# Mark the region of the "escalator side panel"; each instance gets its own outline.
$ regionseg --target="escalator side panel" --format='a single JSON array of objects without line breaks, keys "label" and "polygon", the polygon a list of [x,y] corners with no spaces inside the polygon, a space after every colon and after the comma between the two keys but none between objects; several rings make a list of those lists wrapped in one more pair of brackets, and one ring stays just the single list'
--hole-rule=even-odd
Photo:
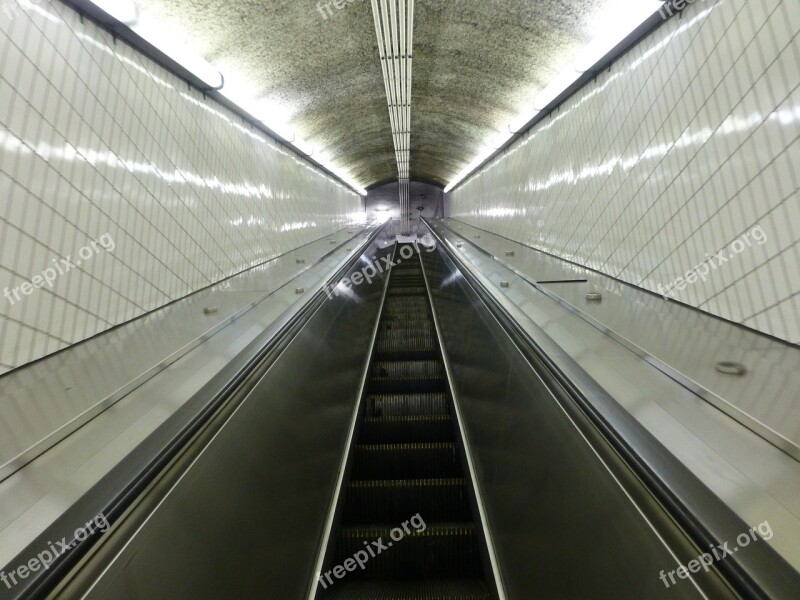
[{"label": "escalator side panel", "polygon": [[675,569],[675,559],[566,416],[544,384],[461,277],[454,276],[455,267],[436,252],[423,257],[453,379],[451,383],[458,402],[505,589],[509,598],[587,598],[616,600],[620,598],[683,599],[703,597],[690,580],[667,588],[658,577],[661,570]]},{"label": "escalator side panel", "polygon": [[[327,524],[331,500],[336,488],[342,454],[346,445],[385,281],[378,278],[372,285],[353,286],[352,293],[325,300],[221,429],[166,494],[163,500],[130,539],[122,536],[119,553],[106,558],[72,584],[76,588],[95,584],[85,597],[116,600],[150,598],[304,598],[314,574],[318,549]],[[374,247],[369,254],[380,254],[385,251]],[[106,545],[115,545],[113,532]]]}]

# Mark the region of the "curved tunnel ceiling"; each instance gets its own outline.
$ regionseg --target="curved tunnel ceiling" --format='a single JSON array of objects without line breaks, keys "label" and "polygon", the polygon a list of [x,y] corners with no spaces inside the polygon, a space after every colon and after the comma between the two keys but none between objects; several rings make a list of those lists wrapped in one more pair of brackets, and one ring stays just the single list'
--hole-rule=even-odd
[{"label": "curved tunnel ceiling", "polygon": [[[236,72],[252,84],[254,93],[286,111],[292,125],[307,140],[330,155],[334,162],[367,188],[397,179],[397,170],[370,2],[366,0],[330,0],[330,15],[323,0],[137,0],[143,11],[171,27],[187,44],[227,74]],[[411,179],[445,186],[476,155],[492,134],[503,130],[527,102],[552,79],[575,52],[591,38],[589,25],[603,5],[579,0],[417,0],[414,27],[414,63],[411,114]]]}]

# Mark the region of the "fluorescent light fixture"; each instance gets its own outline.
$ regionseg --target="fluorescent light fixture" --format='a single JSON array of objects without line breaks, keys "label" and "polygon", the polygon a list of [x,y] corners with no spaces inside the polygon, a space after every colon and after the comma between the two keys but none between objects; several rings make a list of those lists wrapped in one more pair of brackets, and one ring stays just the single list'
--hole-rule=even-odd
[{"label": "fluorescent light fixture", "polygon": [[259,97],[260,93],[247,79],[232,69],[227,69],[225,65],[221,65],[222,69],[226,74],[225,79],[225,84],[220,93],[228,99],[288,142],[292,142],[296,138],[296,133],[290,124],[292,113],[285,106],[264,97]]},{"label": "fluorescent light fixture", "polygon": [[[550,104],[611,50],[656,12],[656,8],[644,0],[609,0],[598,8],[597,18],[592,24],[591,33],[592,41],[580,51],[576,59],[556,76],[545,88],[538,93],[532,104],[528,104],[508,125],[509,134],[516,134],[540,112]],[[445,188],[445,193],[450,191],[477,168],[489,156],[509,139],[511,135],[494,134],[487,143],[489,152],[485,149],[468,164]]]},{"label": "fluorescent light fixture", "polygon": [[483,148],[475,158],[452,180],[444,190],[445,194],[448,192],[454,187],[475,169],[485,160],[494,153],[496,149],[493,147],[489,146]]},{"label": "fluorescent light fixture", "polygon": [[131,26],[137,22],[139,18],[139,12],[137,6],[130,0],[92,0],[92,3],[113,18],[126,25]]},{"label": "fluorescent light fixture", "polygon": [[298,135],[289,122],[292,113],[284,106],[267,98],[258,98],[259,92],[250,82],[247,77],[243,76],[234,69],[227,69],[222,65],[223,69],[229,74],[226,78],[225,85],[219,93],[232,102],[280,136],[297,151],[307,157],[312,157],[315,162],[323,167],[361,195],[366,195],[366,191],[346,173],[333,164],[331,155]]},{"label": "fluorescent light fixture", "polygon": [[135,32],[159,50],[193,74],[211,89],[220,89],[223,84],[222,74],[212,65],[207,61],[189,50],[186,46],[175,39],[175,33],[146,15],[140,15],[139,19],[131,28]]},{"label": "fluorescent light fixture", "polygon": [[[315,156],[315,160],[320,163],[327,167],[329,166],[333,167],[332,162],[331,164],[332,159],[331,155],[327,151],[319,150]],[[333,168],[338,168],[337,166]]]},{"label": "fluorescent light fixture", "polygon": [[592,41],[581,52],[574,64],[575,69],[582,73],[588,70],[645,21],[657,11],[652,4],[642,0],[611,0],[603,5],[598,14],[598,19],[592,23]]},{"label": "fluorescent light fixture", "polygon": [[[175,32],[171,30],[167,24],[162,23],[147,15],[141,15],[135,3],[130,0],[92,0],[93,4],[113,18],[132,29],[136,33],[163,53],[194,75],[210,88],[218,89],[223,96],[274,132],[301,153],[307,156],[314,156],[315,149],[310,143],[298,136],[290,124],[291,114],[284,106],[267,98],[258,98],[258,93],[244,77],[232,70],[226,81],[217,68],[201,57],[192,52],[183,44],[176,39]],[[331,157],[327,154],[322,154],[317,161],[358,193],[366,197],[366,190],[331,163]]]},{"label": "fluorescent light fixture", "polygon": [[536,97],[534,101],[534,108],[538,111],[542,111],[582,75],[571,67],[566,69],[554,78]]},{"label": "fluorescent light fixture", "polygon": [[409,206],[410,201],[409,184],[412,66],[415,0],[372,0],[371,3],[379,55],[389,112],[389,116],[398,172],[398,191],[401,220],[401,232],[410,233]]},{"label": "fluorescent light fixture", "polygon": [[498,149],[502,147],[514,134],[509,131],[502,131],[491,138],[490,143],[493,149]]},{"label": "fluorescent light fixture", "polygon": [[229,100],[248,113],[254,118],[273,131],[286,141],[292,143],[296,138],[296,133],[289,123],[279,116],[279,111],[275,110],[270,103],[261,99],[253,99],[236,91],[235,89],[229,89],[227,83],[219,92]]},{"label": "fluorescent light fixture", "polygon": [[304,138],[297,136],[292,143],[295,148],[303,154],[307,156],[312,156],[314,152],[314,149],[311,144],[307,142]]},{"label": "fluorescent light fixture", "polygon": [[[317,150],[318,154],[312,155],[315,161],[356,191],[359,195],[366,196],[367,194],[366,190],[347,173],[331,162],[331,158],[327,153]],[[299,150],[308,156],[312,156],[306,150],[315,151],[309,143],[306,147],[307,142],[300,138],[296,138],[292,145]],[[298,142],[306,149],[305,151],[298,146]]]},{"label": "fluorescent light fixture", "polygon": [[362,196],[366,196],[367,192],[357,182],[353,180],[349,173],[345,172],[337,166],[330,162],[330,158],[325,153],[320,157],[315,156],[314,160],[346,183]]},{"label": "fluorescent light fixture", "polygon": [[532,102],[515,117],[508,126],[509,132],[516,134],[541,111],[536,109]]},{"label": "fluorescent light fixture", "polygon": [[273,123],[267,120],[261,119],[261,122],[267,127],[289,143],[293,143],[296,138],[296,132],[287,123],[286,125]]}]

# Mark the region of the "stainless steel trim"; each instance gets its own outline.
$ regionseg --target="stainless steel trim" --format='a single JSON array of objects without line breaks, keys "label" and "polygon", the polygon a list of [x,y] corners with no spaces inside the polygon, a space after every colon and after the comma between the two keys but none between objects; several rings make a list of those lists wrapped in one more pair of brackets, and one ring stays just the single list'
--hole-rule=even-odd
[{"label": "stainless steel trim", "polygon": [[[331,501],[325,528],[314,570],[314,576],[309,586],[308,600],[314,600],[318,589],[317,584],[321,575],[328,546],[333,527],[346,473],[349,456],[360,413],[360,408],[364,397],[369,376],[369,371],[376,342],[381,319],[383,312],[392,270],[389,268],[381,298],[381,303],[373,327],[372,336],[366,361],[364,365],[356,402],[352,415],[346,443],[344,449],[337,479],[336,489]],[[393,264],[397,248],[396,243],[392,252],[391,264]]]},{"label": "stainless steel trim", "polygon": [[[116,549],[112,558],[82,594],[82,598],[90,597],[95,588],[111,570],[116,562],[130,546],[136,538],[145,528],[159,509],[163,505],[196,463],[204,456],[211,444],[219,435],[253,393],[252,388],[237,403],[233,410],[226,414],[221,422],[213,423],[213,432],[210,439],[204,440],[202,446],[191,458],[188,464],[181,466],[178,478],[168,479],[169,472],[178,466],[186,457],[197,442],[202,439],[212,426],[212,423],[207,423],[193,437],[175,458],[170,462],[169,466],[152,481],[136,500],[125,512],[124,516],[118,523],[122,522],[135,511],[147,504],[151,493],[166,482],[168,487],[160,496],[154,506],[147,506],[147,514],[136,526],[121,546]],[[321,303],[308,317],[303,324],[304,328],[325,303]],[[47,596],[54,599],[60,596],[60,591],[67,581],[60,583],[55,593]],[[276,359],[285,351],[285,347],[279,350]],[[261,373],[258,377],[258,382],[264,377],[266,373]]]},{"label": "stainless steel trim", "polygon": [[[77,415],[43,438],[0,466],[0,481],[6,479],[64,439],[88,422],[152,378],[229,325],[280,289],[288,285],[305,272],[319,264],[327,257],[324,255],[314,263],[303,268],[292,277],[249,303],[190,342],[122,386],[83,412]],[[376,228],[356,249],[356,253],[363,252],[380,233],[384,226]],[[321,283],[313,289],[314,293],[323,288],[325,284]],[[203,290],[190,294],[187,298]],[[348,256],[345,261],[352,257]]]},{"label": "stainless steel trim", "polygon": [[[603,423],[604,429],[615,432],[610,437],[618,438],[626,454],[637,457],[631,461],[638,470],[628,467],[638,480],[648,482],[645,489],[661,507],[670,506],[674,512],[666,513],[683,531],[693,530],[693,543],[703,550],[706,542],[732,540],[747,527],[737,512],[716,496],[651,434],[645,431],[581,366],[535,323],[530,331],[519,324],[520,336],[542,352],[549,363],[567,379],[569,388],[575,388],[578,395],[590,398],[590,412]],[[735,581],[744,597],[761,597],[762,589],[767,589],[777,597],[795,598],[800,585],[798,573],[774,548],[764,545],[746,555],[738,554],[736,564],[718,563],[729,583]],[[464,274],[467,285],[474,289],[470,277],[510,320],[520,319],[524,313],[505,296],[497,294],[490,280],[456,252],[453,243],[431,229],[445,256]],[[493,320],[499,318],[490,310]],[[661,495],[657,499],[654,489]],[[596,423],[593,428],[600,430]]]},{"label": "stainless steel trim", "polygon": [[472,455],[470,442],[464,423],[457,392],[452,383],[454,379],[447,352],[442,341],[442,333],[438,316],[433,300],[429,281],[421,256],[417,253],[421,266],[437,336],[440,341],[440,350],[453,401],[454,408],[459,429],[463,440],[465,453],[471,482],[475,493],[482,528],[485,536],[489,558],[492,569],[499,600],[506,600],[506,593],[491,531],[488,522],[484,500],[475,473],[474,460]]},{"label": "stainless steel trim", "polygon": [[[483,253],[491,256],[502,265],[513,272],[537,290],[613,339],[677,382],[750,430],[794,459],[800,461],[800,446],[782,434],[714,392],[671,366],[643,348],[565,300],[539,282],[533,280],[527,275],[511,264],[488,252],[458,232],[444,221],[443,226]],[[587,297],[587,299],[596,301],[600,299]]]},{"label": "stainless steel trim", "polygon": [[[255,357],[246,349],[227,367],[228,371],[237,373],[235,385],[225,377],[226,387],[233,391],[233,395],[218,394],[222,400],[217,410],[213,411],[211,418],[186,437],[188,441],[180,447],[174,455],[168,457],[169,461],[164,468],[159,467],[156,474],[142,486],[142,490],[134,490],[130,504],[119,503],[121,517],[111,517],[113,535],[105,535],[97,544],[90,548],[83,558],[75,557],[81,562],[74,568],[66,564],[64,571],[70,569],[64,580],[55,584],[57,592],[52,592],[51,597],[63,597],[60,590],[68,589],[70,597],[84,596],[90,593],[104,573],[109,573],[112,566],[123,571],[128,568],[129,563],[142,556],[143,552],[141,547],[126,561],[120,559],[124,550],[131,547],[131,536],[144,529],[144,525],[152,521],[153,511],[164,503],[166,498],[175,492],[179,495],[186,492],[184,487],[183,491],[177,489],[191,471],[190,467],[205,456],[207,460],[219,460],[219,454],[215,457],[209,452],[212,442],[229,428],[224,426],[238,414],[259,389],[262,397],[265,391],[263,384],[265,379],[277,377],[278,381],[290,378],[295,371],[284,356],[284,352],[294,352],[294,361],[298,360],[298,352],[317,342],[321,327],[324,338],[330,330],[330,316],[342,316],[341,305],[349,306],[344,318],[348,320],[340,323],[348,323],[351,330],[355,327],[365,340],[372,331],[358,322],[361,318],[358,313],[364,304],[346,299],[338,299],[332,303],[326,300],[324,292],[320,290],[303,304],[303,310],[293,317],[290,327],[281,328],[280,337],[277,344],[264,348],[263,340],[257,339],[249,346],[265,350]],[[312,539],[306,526],[304,545],[311,546],[308,552],[303,553],[303,566],[310,570],[313,565],[313,553],[317,548],[317,532],[322,530],[328,501],[333,488],[333,468],[326,469],[322,478],[318,472],[315,482],[325,479],[322,501],[319,500],[319,486],[315,483],[312,491],[317,497],[318,510],[313,512],[315,532]],[[97,508],[106,506],[107,498],[103,496],[105,490],[102,482],[81,500],[82,506],[70,508],[71,516],[65,521],[79,523],[83,513],[95,515],[99,513]],[[316,417],[318,433],[321,428],[320,419],[330,442],[329,431],[333,431],[336,436],[343,440],[346,431],[347,421],[342,422],[343,414],[339,411],[339,416],[334,418],[341,426],[332,427],[328,417],[324,412],[318,412],[309,417],[312,422]],[[40,536],[38,540],[31,544],[31,548],[44,547],[42,540],[59,539],[62,533],[58,528],[52,528]],[[337,398],[343,398],[342,389],[354,390],[358,382],[359,372],[357,368],[349,370],[352,374],[351,382],[343,384],[339,381]],[[337,276],[327,279],[334,282],[339,277],[346,275],[348,270],[356,269],[358,257],[348,261],[345,266],[336,271]],[[249,402],[251,411],[254,405],[261,406],[259,414],[268,418],[274,413],[267,402]],[[195,488],[194,499],[199,495],[209,494],[212,496],[216,493],[212,487],[202,484]],[[286,444],[292,444],[274,435],[266,438],[276,441],[273,445],[286,453]],[[117,490],[119,486],[115,480],[105,487],[113,487],[114,503],[121,494]],[[304,397],[308,395],[302,390],[294,389],[295,397],[298,401],[305,402]],[[298,577],[296,571],[292,580],[304,588],[306,576]],[[160,522],[162,527],[181,519],[174,514],[165,521]],[[222,441],[228,444],[234,443],[234,448],[241,444],[241,440],[235,437],[232,443],[229,430],[227,441]],[[340,353],[322,352],[322,362],[326,363],[326,356],[342,357]],[[348,410],[347,400],[338,400],[334,403]],[[363,350],[356,346],[355,354],[359,357],[356,366],[360,363]],[[49,571],[55,583],[61,574],[52,575],[58,564]],[[130,477],[116,477],[126,487]],[[342,359],[338,357],[337,375],[342,374],[341,367]],[[308,416],[308,410],[316,407],[310,402],[302,414]],[[378,308],[377,298],[369,301],[371,307]],[[106,585],[118,585],[118,580],[108,579]],[[202,392],[196,395],[200,398],[205,398],[211,394]],[[294,430],[295,434],[306,432],[306,427]],[[255,368],[242,369],[242,361]],[[157,546],[173,541],[153,542],[152,537],[151,541]],[[295,406],[294,402],[284,403],[284,408]],[[306,351],[299,355],[299,360],[305,360]],[[319,315],[320,311],[328,309],[328,315]],[[334,451],[338,453],[340,445],[337,441]],[[91,513],[87,508],[87,504],[95,508]],[[289,454],[289,462],[294,459],[294,454]],[[331,361],[327,359],[327,365],[331,368]],[[195,578],[185,580],[196,583]],[[286,418],[287,414],[285,409],[282,418]],[[239,377],[238,373],[245,373],[244,377]],[[313,443],[316,438],[305,441]],[[306,360],[303,368],[309,367]],[[323,463],[333,462],[328,458]],[[295,542],[297,538],[292,536],[291,541]],[[19,556],[26,556],[30,553],[24,553]],[[280,418],[272,424],[281,422]],[[345,350],[349,351],[344,341]],[[282,465],[275,465],[279,470]],[[186,578],[186,571],[181,574]],[[80,595],[74,590],[81,590]],[[151,473],[157,469],[150,468]],[[240,495],[239,499],[248,497]],[[148,495],[149,489],[154,492]],[[1,589],[0,597],[4,597]],[[330,473],[330,480],[326,479]],[[217,394],[215,389],[212,394]],[[143,544],[148,544],[146,539]],[[379,245],[373,241],[376,247]],[[110,496],[110,492],[104,495]]]}]

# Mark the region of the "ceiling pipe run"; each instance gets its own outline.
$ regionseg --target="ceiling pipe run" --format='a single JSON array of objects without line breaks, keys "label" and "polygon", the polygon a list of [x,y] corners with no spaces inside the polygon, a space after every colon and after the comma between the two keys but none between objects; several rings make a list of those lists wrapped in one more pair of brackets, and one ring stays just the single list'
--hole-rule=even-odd
[{"label": "ceiling pipe run", "polygon": [[401,233],[408,235],[410,231],[409,204],[410,132],[411,88],[413,63],[412,58],[414,11],[414,0],[372,0],[372,10],[389,115],[398,173]]}]

